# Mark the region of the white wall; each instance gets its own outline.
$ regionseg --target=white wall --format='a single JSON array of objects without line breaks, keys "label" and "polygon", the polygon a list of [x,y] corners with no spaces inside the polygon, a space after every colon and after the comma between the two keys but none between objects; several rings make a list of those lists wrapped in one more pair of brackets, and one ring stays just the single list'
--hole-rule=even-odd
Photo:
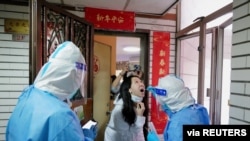
[{"label": "white wall", "polygon": [[8,5],[0,4],[0,108],[0,141],[5,141],[5,130],[8,119],[17,102],[17,98],[20,94],[23,89],[28,85],[29,81],[29,45],[28,41],[13,41],[13,35],[15,34],[6,33],[4,27],[6,18],[17,19],[23,19],[28,20],[29,15],[27,7],[19,6],[12,6]]},{"label": "white wall", "polygon": [[[192,24],[195,19],[199,17],[206,16],[223,7],[228,4],[232,3],[234,1],[232,0],[181,0],[181,19],[180,23],[181,25],[181,29],[182,29]],[[208,24],[207,27],[212,27],[212,25]],[[224,19],[223,21],[225,21]]]}]

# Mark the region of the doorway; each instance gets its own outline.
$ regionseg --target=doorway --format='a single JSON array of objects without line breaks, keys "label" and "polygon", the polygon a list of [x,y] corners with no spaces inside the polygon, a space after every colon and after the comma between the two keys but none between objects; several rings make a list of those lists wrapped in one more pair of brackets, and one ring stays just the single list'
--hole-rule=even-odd
[{"label": "doorway", "polygon": [[[149,72],[149,42],[150,44],[149,39],[150,35],[149,31],[142,31],[138,30],[135,32],[127,32],[115,31],[111,31],[95,30],[94,35],[94,36],[99,35],[103,36],[110,37],[109,40],[113,40],[112,37],[117,38],[128,38],[139,39],[139,46],[140,50],[138,56],[139,54],[139,58],[136,57],[136,61],[140,61],[138,62],[135,63],[139,63],[140,66],[141,64],[142,72],[143,70],[144,74],[148,74]],[[111,75],[116,73],[117,68],[116,64],[118,56],[119,57],[121,57],[116,55],[116,48],[114,51],[112,48],[112,54],[111,59],[112,64],[111,65]],[[149,81],[148,75],[144,75],[143,80],[145,85],[148,85],[148,79]],[[133,62],[134,61],[133,59],[135,58],[130,58],[131,60],[129,61]],[[116,47],[116,44],[112,46]]]},{"label": "doorway", "polygon": [[[121,71],[121,67],[123,63],[127,63],[136,64],[140,65],[144,74],[143,76],[143,80],[146,87],[148,84],[148,69],[149,63],[148,65],[149,59],[148,61],[149,43],[149,33],[147,32],[140,32],[130,33],[126,32],[108,31],[102,31],[96,30],[94,34],[94,40],[111,46],[111,66],[109,78],[110,82],[108,87],[110,90],[111,86],[111,77],[112,75],[116,75]],[[98,114],[98,118],[104,118],[101,120],[105,119],[107,125],[114,105],[113,104],[114,97],[111,93],[111,90],[110,93],[106,98],[109,98],[109,102],[103,103],[101,99],[98,104],[99,105],[103,105],[107,107],[108,106],[109,108],[103,112],[102,111],[103,115]],[[123,42],[127,42],[127,45],[137,46],[140,50],[136,53],[127,52],[129,53],[120,53],[122,52],[121,47],[117,47],[125,45],[120,43]],[[148,94],[146,94],[145,96],[146,104],[144,105],[148,105]],[[148,114],[145,115],[146,119],[146,125],[144,126],[147,126]],[[106,126],[102,126],[101,129],[104,132]],[[101,140],[104,136],[104,134],[103,133],[99,139]],[[94,108],[95,110],[95,106],[94,104]],[[145,108],[148,109],[148,107]],[[96,116],[95,114],[94,117]]]}]

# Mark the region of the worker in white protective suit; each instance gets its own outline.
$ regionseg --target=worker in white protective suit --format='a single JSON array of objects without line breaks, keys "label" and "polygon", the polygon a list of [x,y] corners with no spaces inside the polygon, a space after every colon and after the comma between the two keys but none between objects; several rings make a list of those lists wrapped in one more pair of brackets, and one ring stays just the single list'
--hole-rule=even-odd
[{"label": "worker in white protective suit", "polygon": [[[155,97],[157,102],[162,108],[168,116],[168,121],[164,131],[164,141],[182,141],[183,139],[183,125],[208,125],[210,121],[209,116],[207,110],[203,105],[195,103],[195,99],[192,96],[190,90],[186,87],[185,86],[183,80],[174,75],[167,75],[159,79],[158,84],[158,85],[154,87],[150,86],[146,89]],[[155,132],[151,132],[148,136],[148,141],[157,141],[159,140],[153,137]]]},{"label": "worker in white protective suit", "polygon": [[84,98],[84,80],[86,73],[86,66],[84,57],[77,46],[70,41],[66,41],[58,46],[56,50],[51,55],[48,62],[42,67],[33,84],[24,90],[20,96],[17,104],[8,122],[6,133],[6,141],[81,141],[93,141],[97,132],[96,127],[89,129],[82,129],[78,117],[71,109],[69,104],[63,101],[75,94],[79,88]]}]

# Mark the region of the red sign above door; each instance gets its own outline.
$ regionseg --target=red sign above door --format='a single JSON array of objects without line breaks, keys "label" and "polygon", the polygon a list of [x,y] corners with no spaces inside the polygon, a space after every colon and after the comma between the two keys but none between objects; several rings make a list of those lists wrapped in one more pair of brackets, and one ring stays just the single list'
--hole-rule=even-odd
[{"label": "red sign above door", "polygon": [[117,30],[126,31],[130,31],[134,32],[135,30],[135,14],[134,12],[122,11],[113,10],[99,9],[87,7],[84,8],[85,12],[85,19],[90,22],[93,23],[95,28],[100,29]]}]

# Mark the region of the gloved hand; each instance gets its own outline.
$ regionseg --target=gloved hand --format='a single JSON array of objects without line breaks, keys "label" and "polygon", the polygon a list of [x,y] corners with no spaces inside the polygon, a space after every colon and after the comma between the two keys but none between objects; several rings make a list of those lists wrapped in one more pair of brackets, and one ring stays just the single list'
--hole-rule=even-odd
[{"label": "gloved hand", "polygon": [[96,138],[97,134],[97,126],[93,125],[92,125],[90,129],[83,128],[83,132],[84,136],[85,136],[94,140]]},{"label": "gloved hand", "polygon": [[160,141],[159,137],[157,136],[156,132],[152,131],[149,131],[147,137],[147,141]]}]

